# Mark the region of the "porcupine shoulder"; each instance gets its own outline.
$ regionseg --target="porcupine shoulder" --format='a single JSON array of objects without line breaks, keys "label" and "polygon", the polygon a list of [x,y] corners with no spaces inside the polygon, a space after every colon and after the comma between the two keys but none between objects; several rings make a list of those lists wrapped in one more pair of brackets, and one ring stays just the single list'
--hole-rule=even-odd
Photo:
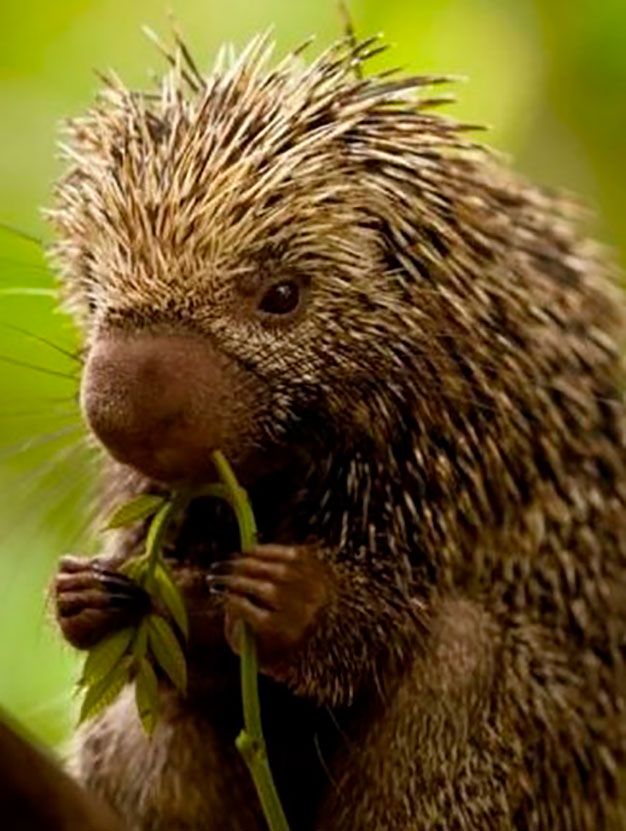
[{"label": "porcupine shoulder", "polygon": [[[440,78],[353,77],[352,68],[375,46],[338,44],[306,68],[293,58],[267,69],[265,40],[259,39],[231,64],[202,77],[191,61],[164,78],[158,96],[134,94],[112,80],[96,106],[70,128],[69,170],[58,185],[52,218],[58,233],[56,256],[66,305],[83,326],[87,352],[81,399],[88,424],[105,448],[150,489],[181,479],[212,478],[206,449],[221,447],[250,491],[262,542],[253,556],[237,557],[232,525],[210,501],[194,503],[170,544],[195,626],[189,656],[199,692],[183,702],[171,697],[151,743],[142,736],[127,699],[121,699],[81,734],[77,771],[137,828],[262,828],[246,774],[232,746],[237,718],[233,623],[244,618],[255,630],[264,674],[270,751],[295,829],[617,829],[625,743],[623,713],[626,554],[624,413],[622,379],[623,304],[596,245],[585,239],[568,202],[515,177],[468,137],[464,126],[434,113],[427,91]],[[81,593],[94,574],[72,561],[57,578],[59,617],[65,636],[82,646],[120,624],[120,613],[100,605],[97,617]],[[226,599],[209,593],[217,574]]]}]

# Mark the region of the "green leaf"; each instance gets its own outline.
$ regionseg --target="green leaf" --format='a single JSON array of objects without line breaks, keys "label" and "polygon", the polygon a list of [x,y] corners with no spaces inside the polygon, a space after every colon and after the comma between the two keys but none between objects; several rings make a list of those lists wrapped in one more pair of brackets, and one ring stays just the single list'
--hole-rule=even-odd
[{"label": "green leaf", "polygon": [[116,508],[106,525],[106,529],[111,529],[123,527],[151,516],[159,510],[165,501],[163,496],[151,494],[141,494]]},{"label": "green leaf", "polygon": [[147,653],[148,641],[148,618],[144,617],[140,622],[137,628],[132,649],[132,655],[137,660],[143,659]]},{"label": "green leaf", "polygon": [[163,563],[159,563],[155,571],[156,588],[158,596],[169,612],[183,635],[187,638],[189,633],[188,617],[184,600],[179,588],[175,583],[169,571]]},{"label": "green leaf", "polygon": [[148,619],[149,642],[150,648],[159,666],[163,669],[177,689],[184,693],[187,685],[187,673],[185,657],[178,640],[171,625],[163,618],[157,615],[150,615]]},{"label": "green leaf", "polygon": [[143,578],[147,569],[148,564],[145,555],[142,555],[138,557],[134,557],[121,564],[118,569],[120,573],[124,574],[128,577],[136,582],[141,584]]},{"label": "green leaf", "polygon": [[163,522],[163,518],[170,512],[170,503],[166,502],[159,507],[156,515],[150,525],[146,537],[146,550],[148,557],[155,547],[156,540],[160,533]]},{"label": "green leaf", "polygon": [[130,671],[132,664],[132,656],[126,656],[114,666],[111,672],[99,681],[87,688],[79,716],[79,723],[94,717],[115,700],[124,687],[130,680]]},{"label": "green leaf", "polygon": [[131,626],[120,630],[104,638],[88,652],[79,682],[79,686],[90,686],[101,680],[108,675],[122,657],[127,652],[134,634],[134,630]]},{"label": "green leaf", "polygon": [[135,679],[135,699],[139,717],[146,732],[151,735],[155,727],[160,707],[158,692],[158,684],[156,676],[152,667],[147,659],[143,658],[139,662],[138,670]]}]

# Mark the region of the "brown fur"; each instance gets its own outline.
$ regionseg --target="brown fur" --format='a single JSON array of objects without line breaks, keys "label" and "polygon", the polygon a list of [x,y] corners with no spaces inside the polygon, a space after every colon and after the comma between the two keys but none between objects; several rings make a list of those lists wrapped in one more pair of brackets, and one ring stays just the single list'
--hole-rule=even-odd
[{"label": "brown fur", "polygon": [[[626,455],[622,377],[623,306],[595,246],[581,237],[570,205],[513,177],[466,137],[463,126],[430,112],[431,101],[411,94],[441,79],[354,78],[351,68],[375,46],[339,44],[305,68],[293,57],[267,70],[265,40],[259,38],[232,64],[225,56],[206,79],[180,61],[154,96],[130,92],[112,78],[98,105],[70,127],[69,170],[59,185],[52,217],[60,237],[56,249],[66,304],[83,324],[87,347],[100,327],[167,327],[199,333],[261,377],[270,391],[255,414],[256,444],[288,453],[291,463],[248,484],[264,540],[292,545],[316,541],[334,587],[312,630],[276,680],[262,682],[270,753],[294,831],[451,831],[523,829],[530,831],[614,831],[622,827],[619,802],[624,756],[624,650],[626,627]],[[109,799],[136,831],[263,828],[255,798],[232,743],[240,725],[236,661],[220,639],[190,655],[198,685],[187,702],[172,698],[152,741],[143,736],[127,695],[80,734],[75,765],[81,779]],[[196,586],[188,594],[193,615],[219,617],[219,607],[197,578],[197,568],[234,548],[232,529],[217,507],[199,503],[181,531],[176,555],[196,562],[179,570]],[[237,292],[245,282],[289,273],[306,274],[312,285],[304,313],[287,327],[267,327],[241,315]]]}]

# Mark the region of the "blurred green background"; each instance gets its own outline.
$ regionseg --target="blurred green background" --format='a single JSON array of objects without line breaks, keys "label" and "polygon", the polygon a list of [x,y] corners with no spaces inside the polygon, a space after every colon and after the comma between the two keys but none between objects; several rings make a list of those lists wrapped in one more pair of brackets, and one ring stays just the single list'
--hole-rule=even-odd
[{"label": "blurred green background", "polygon": [[[614,247],[623,264],[626,252],[625,197],[626,77],[626,2],[618,0],[357,0],[350,5],[358,34],[382,32],[395,48],[376,66],[401,65],[412,71],[457,73],[470,79],[455,90],[461,99],[453,111],[461,117],[490,125],[489,141],[514,157],[516,166],[539,181],[580,192],[596,211],[593,232]],[[78,664],[51,627],[45,589],[58,554],[88,545],[80,534],[89,505],[93,466],[82,436],[75,403],[77,362],[60,350],[74,351],[78,345],[70,323],[56,311],[50,292],[53,282],[38,244],[0,229],[0,660],[0,707],[6,708],[46,742],[59,745],[68,735],[73,720],[71,691]],[[113,66],[130,85],[147,85],[149,70],[160,70],[164,63],[139,29],[145,22],[165,36],[168,31],[167,4],[145,0],[3,0],[0,9],[0,221],[43,239],[50,237],[38,210],[49,202],[51,183],[58,171],[55,153],[57,122],[64,116],[80,113],[90,102],[98,83],[92,69]],[[200,66],[208,67],[218,45],[226,39],[240,45],[252,34],[273,24],[281,53],[314,32],[321,47],[342,31],[335,0],[292,3],[276,0],[231,0],[226,4],[201,0],[173,0],[168,4],[186,34]]]}]

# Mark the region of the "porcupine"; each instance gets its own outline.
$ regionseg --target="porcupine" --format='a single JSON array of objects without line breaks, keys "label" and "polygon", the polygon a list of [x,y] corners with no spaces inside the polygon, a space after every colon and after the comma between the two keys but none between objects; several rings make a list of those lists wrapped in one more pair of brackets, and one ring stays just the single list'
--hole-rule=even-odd
[{"label": "porcupine", "polygon": [[[220,447],[249,491],[261,533],[258,548],[242,557],[229,511],[213,499],[194,500],[167,545],[191,613],[190,691],[186,700],[163,688],[164,713],[151,740],[143,734],[128,693],[80,732],[73,765],[81,781],[109,800],[133,830],[264,828],[255,796],[233,742],[241,723],[237,670],[237,621],[245,620],[256,634],[262,675],[262,705],[272,766],[294,831],[617,829],[620,825],[619,790],[625,747],[623,705],[626,563],[626,463],[621,348],[624,306],[600,247],[585,238],[569,201],[520,179],[469,137],[467,127],[437,113],[429,88],[445,77],[358,76],[353,70],[380,47],[376,41],[336,44],[307,66],[296,52],[271,68],[267,38],[260,38],[203,77],[185,48],[154,94],[134,93],[112,76],[94,107],[67,127],[69,168],[57,185],[51,217],[58,235],[54,251],[64,302],[83,330],[86,354],[81,396],[86,421],[107,452],[106,492],[115,496],[214,479],[209,452]],[[56,580],[57,613],[65,637],[79,648],[91,645],[145,609],[146,597],[115,569],[138,549],[142,528],[118,534],[109,551],[94,561],[65,557]]]}]

